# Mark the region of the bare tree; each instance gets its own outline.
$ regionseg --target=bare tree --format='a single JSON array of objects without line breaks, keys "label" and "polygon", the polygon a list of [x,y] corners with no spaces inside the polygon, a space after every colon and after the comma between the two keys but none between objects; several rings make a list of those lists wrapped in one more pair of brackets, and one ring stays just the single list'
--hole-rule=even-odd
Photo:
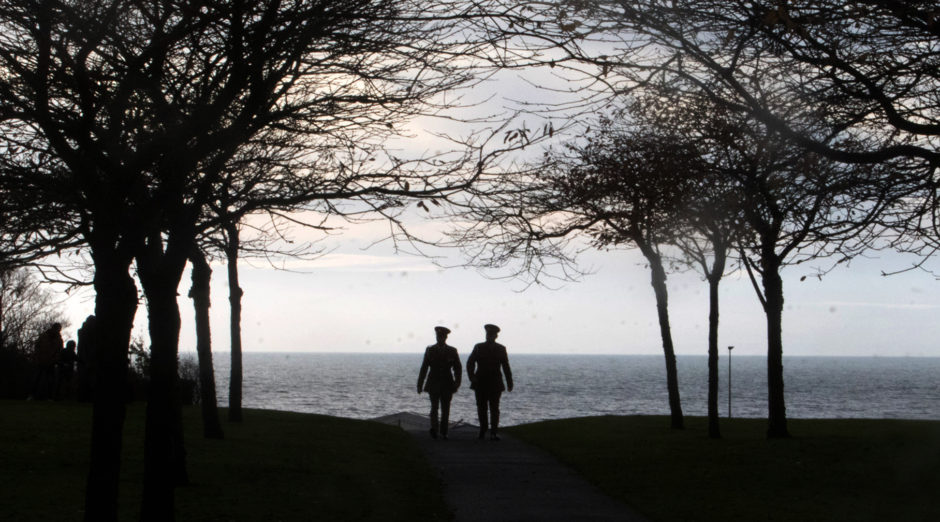
[{"label": "bare tree", "polygon": [[29,268],[23,268],[0,271],[0,333],[0,349],[15,349],[25,353],[32,349],[32,343],[47,326],[54,322],[65,323],[61,302],[49,287],[45,286]]},{"label": "bare tree", "polygon": [[[882,218],[886,225],[884,241],[929,258],[935,251],[936,230],[931,227],[932,190],[940,161],[940,121],[936,110],[940,88],[940,53],[935,46],[940,29],[940,15],[932,1],[864,0],[847,4],[835,0],[757,1],[652,0],[628,3],[587,0],[572,0],[556,4],[556,16],[566,21],[572,41],[564,46],[566,62],[591,82],[591,100],[594,104],[665,79],[676,89],[707,97],[731,111],[742,112],[782,136],[815,153],[844,163],[891,164],[892,170],[923,181],[923,192]],[[892,239],[888,228],[901,232],[901,238]],[[809,129],[805,124],[808,117],[817,123]],[[778,103],[786,96],[793,104]]]},{"label": "bare tree", "polygon": [[241,329],[242,299],[244,293],[239,283],[237,262],[241,243],[238,223],[226,218],[223,228],[223,249],[225,254],[227,266],[227,278],[229,289],[230,319],[229,329],[230,337],[230,355],[231,359],[230,368],[228,420],[239,423],[243,419],[242,408],[242,394],[243,372],[242,341]]},{"label": "bare tree", "polygon": [[573,163],[566,160],[561,174],[553,183],[570,209],[587,218],[578,220],[578,227],[589,226],[589,232],[598,246],[631,244],[639,249],[649,264],[665,358],[672,428],[683,428],[683,420],[678,387],[678,374],[668,311],[667,275],[662,247],[674,243],[682,232],[676,216],[694,178],[686,174],[686,169],[695,163],[695,150],[676,143],[664,141],[662,136],[619,133],[607,127],[596,132],[584,147],[575,147]]},{"label": "bare tree", "polygon": [[[788,437],[784,394],[782,321],[783,311],[783,284],[780,273],[784,267],[832,256],[839,262],[847,261],[872,244],[876,237],[875,219],[911,191],[900,176],[888,191],[883,181],[889,177],[877,167],[839,163],[805,149],[777,133],[769,131],[759,122],[734,113],[715,109],[706,120],[703,133],[710,137],[714,169],[726,180],[734,184],[746,232],[738,246],[742,261],[750,274],[767,318],[768,353],[768,437]],[[753,278],[759,273],[760,282]]]},{"label": "bare tree", "polygon": [[679,261],[698,271],[709,285],[708,374],[707,412],[709,437],[720,438],[720,427],[718,407],[719,375],[718,369],[719,309],[719,286],[729,264],[729,260],[744,237],[743,202],[735,181],[723,175],[723,171],[717,167],[725,156],[724,144],[727,136],[714,134],[715,127],[703,124],[711,115],[721,113],[720,108],[700,97],[680,94],[666,86],[650,86],[649,92],[630,103],[628,113],[636,132],[648,129],[663,139],[694,151],[694,157],[685,157],[692,161],[682,169],[692,190],[687,190],[674,218],[684,232],[674,236],[673,243],[683,254]]},{"label": "bare tree", "polygon": [[472,196],[460,210],[456,221],[469,225],[455,233],[456,240],[468,253],[473,264],[486,267],[503,267],[520,261],[517,273],[540,281],[546,271],[559,266],[564,277],[577,272],[578,238],[588,238],[594,248],[625,247],[638,248],[647,260],[657,304],[657,312],[664,351],[672,428],[682,428],[684,423],[679,392],[676,360],[669,318],[666,263],[662,248],[671,244],[681,232],[676,216],[693,180],[684,170],[696,162],[694,149],[663,139],[660,135],[624,133],[611,120],[602,120],[596,130],[584,137],[584,142],[571,144],[562,152],[548,152],[543,162],[525,169],[495,174],[493,185]]},{"label": "bare tree", "polygon": [[[754,238],[745,258],[750,269],[760,268],[763,290],[756,284],[768,315],[769,436],[786,436],[779,312],[783,300],[779,271],[782,266],[849,250],[847,240],[859,248],[875,243],[871,225],[878,217],[910,218],[929,207],[916,201],[905,215],[901,210],[899,195],[915,195],[914,185],[929,186],[937,165],[937,88],[936,15],[927,2],[898,3],[873,0],[845,5],[841,2],[718,2],[655,0],[625,3],[588,0],[571,0],[540,7],[540,16],[518,30],[556,45],[550,66],[565,80],[577,80],[577,99],[562,106],[583,114],[595,111],[626,96],[665,84],[679,92],[708,99],[723,112],[745,121],[747,151],[732,143],[719,144],[717,150],[734,151],[747,159],[737,173]],[[796,190],[790,193],[780,189],[783,178]],[[725,127],[725,136],[739,135]],[[851,164],[870,165],[852,169]]]},{"label": "bare tree", "polygon": [[[705,95],[733,110],[741,111],[785,137],[817,153],[848,163],[879,163],[893,159],[916,160],[923,170],[935,168],[938,157],[936,138],[940,126],[935,109],[940,76],[935,42],[940,29],[936,7],[929,1],[899,2],[884,0],[864,0],[848,4],[834,0],[747,1],[649,0],[628,3],[599,0],[567,0],[546,8],[544,19],[551,13],[562,23],[542,26],[542,33],[552,35],[560,43],[565,35],[560,63],[572,67],[590,82],[597,101],[638,88],[666,74],[674,87]],[[844,143],[804,129],[805,114],[786,111],[773,99],[784,93],[798,100],[834,134],[854,138]]]},{"label": "bare tree", "polygon": [[192,284],[189,294],[193,301],[197,334],[197,352],[199,367],[200,408],[202,413],[203,429],[205,438],[222,439],[224,435],[218,415],[216,391],[211,346],[211,335],[209,319],[209,311],[211,298],[210,291],[211,269],[205,255],[198,246],[194,246],[189,258],[192,268]]},{"label": "bare tree", "polygon": [[[940,17],[933,3],[868,0],[851,3],[812,0],[781,3],[757,2],[679,2],[673,16],[690,16],[696,10],[695,23],[681,27],[685,34],[663,32],[663,24],[652,23],[650,33],[658,35],[661,41],[681,42],[685,53],[722,86],[722,100],[751,114],[754,118],[812,151],[846,162],[879,163],[893,159],[918,161],[925,169],[935,169],[940,156],[935,138],[940,132],[940,120],[936,116],[937,90],[940,85],[940,55],[935,47],[940,30]],[[759,83],[750,78],[749,70],[762,60],[788,72],[772,78],[823,116],[829,127],[855,138],[849,148],[804,131],[798,116],[781,111],[760,94],[771,86],[766,78]],[[687,38],[693,25],[703,31],[694,39]]]},{"label": "bare tree", "polygon": [[178,408],[174,404],[179,323],[176,290],[195,238],[212,224],[208,205],[217,200],[238,156],[250,146],[274,146],[290,152],[288,162],[262,179],[273,195],[279,184],[292,187],[288,196],[275,200],[255,194],[240,212],[272,206],[279,208],[376,194],[375,210],[387,209],[391,199],[411,195],[427,197],[459,185],[445,172],[433,177],[426,171],[403,177],[395,163],[363,173],[322,152],[344,146],[361,151],[398,131],[398,124],[413,115],[436,113],[450,105],[434,97],[473,78],[471,55],[489,44],[461,27],[482,17],[476,4],[432,3],[387,0],[376,2],[165,2],[144,4],[115,1],[98,3],[18,0],[0,5],[0,90],[5,148],[20,151],[10,160],[44,204],[61,209],[62,227],[34,227],[64,239],[80,237],[95,263],[96,311],[98,330],[99,375],[86,506],[86,520],[114,520],[124,408],[122,394],[130,332],[137,305],[137,288],[128,271],[133,260],[147,300],[151,335],[152,388],[148,408],[142,519],[173,520],[173,486],[184,477]]}]

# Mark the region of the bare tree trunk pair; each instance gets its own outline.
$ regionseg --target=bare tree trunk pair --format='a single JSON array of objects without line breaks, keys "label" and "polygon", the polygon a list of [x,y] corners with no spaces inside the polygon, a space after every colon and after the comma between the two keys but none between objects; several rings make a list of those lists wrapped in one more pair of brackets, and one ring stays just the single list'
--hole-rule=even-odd
[{"label": "bare tree trunk pair", "polygon": [[179,244],[169,244],[164,253],[159,235],[155,234],[147,248],[137,258],[138,272],[147,300],[151,353],[150,384],[146,414],[143,493],[140,515],[142,521],[171,521],[175,519],[175,487],[188,483],[178,383],[178,359],[180,319],[177,291],[188,254]]},{"label": "bare tree trunk pair", "polygon": [[151,387],[148,400],[145,439],[145,470],[141,520],[170,521],[174,519],[175,487],[187,484],[188,479],[178,387],[178,364],[180,315],[176,292],[187,258],[192,262],[192,288],[190,295],[193,299],[196,316],[200,387],[200,397],[204,435],[208,438],[222,438],[223,434],[218,417],[211,349],[211,335],[209,321],[210,291],[209,287],[211,271],[203,253],[191,244],[188,252],[168,246],[167,251],[139,264],[141,279],[147,295],[151,342]]},{"label": "bare tree trunk pair", "polygon": [[[197,340],[200,374],[200,396],[205,438],[224,438],[218,414],[217,397],[211,348],[211,333],[209,321],[211,270],[202,251],[194,247],[190,257],[193,267],[190,296],[193,300],[196,318]],[[242,422],[242,367],[241,318],[241,299],[243,292],[239,285],[237,265],[239,247],[239,235],[237,224],[233,223],[225,226],[227,269],[230,297],[231,373],[229,389],[229,400],[228,419],[232,422]]]},{"label": "bare tree trunk pair", "polygon": [[[123,263],[114,255],[97,253],[95,278],[97,327],[92,331],[97,379],[94,392],[91,457],[86,487],[85,521],[117,521],[123,424],[126,416],[126,400],[128,349],[138,302],[137,287],[129,273],[130,259]],[[147,408],[147,427],[145,437],[145,480],[141,514],[142,520],[173,520],[173,487],[188,482],[178,397],[176,393],[179,314],[175,290],[176,286],[156,272],[144,270],[142,281],[147,281],[149,317],[152,345],[151,390]],[[211,373],[211,360],[200,368],[207,368]],[[215,388],[204,383],[203,390]]]}]

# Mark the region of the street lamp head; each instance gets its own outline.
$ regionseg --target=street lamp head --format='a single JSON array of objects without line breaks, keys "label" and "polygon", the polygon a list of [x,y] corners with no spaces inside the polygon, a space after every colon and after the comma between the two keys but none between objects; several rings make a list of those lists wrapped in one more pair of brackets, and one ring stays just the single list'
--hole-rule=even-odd
[{"label": "street lamp head", "polygon": [[735,347],[733,346],[728,346],[728,348],[726,348],[730,351],[729,352]]}]

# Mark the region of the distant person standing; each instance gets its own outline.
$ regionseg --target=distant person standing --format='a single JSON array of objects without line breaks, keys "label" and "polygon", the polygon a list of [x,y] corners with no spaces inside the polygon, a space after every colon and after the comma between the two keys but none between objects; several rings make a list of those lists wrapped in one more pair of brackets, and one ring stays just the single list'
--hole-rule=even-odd
[{"label": "distant person standing", "polygon": [[445,343],[450,331],[447,327],[440,326],[435,327],[436,343],[426,348],[417,383],[417,392],[428,391],[431,400],[430,423],[430,436],[436,439],[439,432],[443,440],[447,439],[450,405],[452,397],[461,384],[462,368],[457,349]]},{"label": "distant person standing", "polygon": [[[475,393],[480,429],[478,438],[483,439],[489,427],[491,440],[498,440],[499,405],[502,392],[507,390],[511,392],[513,388],[513,379],[508,359],[506,347],[495,342],[500,330],[498,326],[491,324],[484,325],[486,336],[485,342],[475,345],[467,361],[467,371],[471,386]],[[503,380],[503,374],[505,374],[505,386]],[[489,409],[489,420],[487,413]]]},{"label": "distant person standing", "polygon": [[63,341],[61,335],[61,323],[53,323],[39,335],[35,343],[33,356],[37,366],[37,372],[32,389],[32,397],[36,399],[54,399],[56,381],[55,376],[55,370],[59,355],[63,349]]},{"label": "distant person standing", "polygon": [[57,399],[62,397],[62,388],[65,386],[66,396],[71,396],[72,392],[72,381],[76,362],[78,362],[78,357],[76,353],[76,342],[73,340],[69,340],[61,351],[57,361],[56,386],[55,397]]}]

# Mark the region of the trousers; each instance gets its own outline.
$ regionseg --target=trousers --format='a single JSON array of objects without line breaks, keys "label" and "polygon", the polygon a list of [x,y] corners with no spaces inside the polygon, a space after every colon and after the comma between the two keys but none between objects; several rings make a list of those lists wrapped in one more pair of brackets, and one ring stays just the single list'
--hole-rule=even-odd
[{"label": "trousers", "polygon": [[450,393],[429,393],[431,402],[430,420],[431,424],[431,431],[434,433],[439,433],[446,435],[448,431],[449,419],[449,413],[452,396]]},{"label": "trousers", "polygon": [[501,391],[495,391],[475,390],[478,417],[481,433],[490,428],[491,433],[496,433],[499,425],[499,407],[501,395]]}]

